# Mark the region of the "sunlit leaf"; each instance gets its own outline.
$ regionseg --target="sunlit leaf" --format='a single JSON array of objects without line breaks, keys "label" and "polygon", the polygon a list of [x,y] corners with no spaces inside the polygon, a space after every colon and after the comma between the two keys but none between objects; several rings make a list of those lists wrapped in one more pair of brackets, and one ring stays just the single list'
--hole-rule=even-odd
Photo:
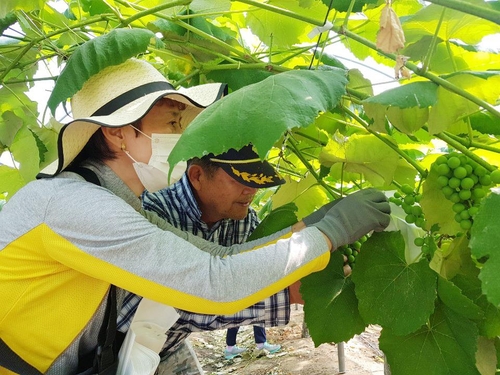
[{"label": "sunlit leaf", "polygon": [[350,278],[344,276],[343,265],[343,256],[339,251],[332,253],[329,264],[324,270],[312,274],[302,279],[300,291],[305,303],[304,305],[305,319],[307,327],[316,347],[323,343],[332,342],[338,343],[343,341],[347,341],[364,330],[366,326],[358,311],[358,302],[354,290],[354,285]]},{"label": "sunlit leaf", "polygon": [[196,117],[180,138],[169,157],[169,165],[174,165],[181,160],[187,160],[196,156],[200,157],[209,153],[219,154],[231,148],[238,149],[250,143],[254,145],[260,157],[263,158],[276,141],[290,128],[309,126],[319,114],[335,107],[345,91],[346,80],[345,71],[339,69],[334,71],[290,71],[271,76],[260,82],[247,86],[232,93],[213,104]]},{"label": "sunlit leaf", "polygon": [[356,295],[359,300],[359,310],[365,322],[372,324],[378,324],[391,330],[394,334],[403,335],[413,332],[426,323],[433,311],[436,297],[436,282],[437,276],[428,266],[428,262],[424,259],[418,263],[408,264],[404,255],[405,248],[403,238],[399,232],[383,232],[372,235],[363,245],[363,249],[357,257],[355,270],[352,275],[355,286]]},{"label": "sunlit leaf", "polygon": [[463,263],[470,259],[470,251],[468,247],[468,241],[465,235],[449,241],[443,241],[440,247],[434,252],[433,257],[430,263],[430,267],[443,277],[449,280],[456,276],[461,269]]},{"label": "sunlit leaf", "polygon": [[149,44],[150,40],[154,35],[151,31],[140,29],[116,29],[106,35],[92,39],[79,47],[73,54],[69,60],[65,68],[59,77],[48,101],[48,105],[54,115],[56,107],[62,102],[71,97],[82,88],[83,84],[93,75],[105,68],[112,65],[117,65],[138,54],[145,51]]},{"label": "sunlit leaf", "polygon": [[488,258],[482,267],[479,278],[481,279],[483,293],[487,296],[489,301],[500,308],[500,284],[497,282],[500,271],[500,258],[498,250],[498,243],[500,243],[500,222],[499,218],[500,208],[500,195],[494,192],[482,201],[480,209],[478,213],[475,217],[473,226],[471,230],[471,237],[470,246],[472,250],[472,254],[479,259],[484,257]]}]

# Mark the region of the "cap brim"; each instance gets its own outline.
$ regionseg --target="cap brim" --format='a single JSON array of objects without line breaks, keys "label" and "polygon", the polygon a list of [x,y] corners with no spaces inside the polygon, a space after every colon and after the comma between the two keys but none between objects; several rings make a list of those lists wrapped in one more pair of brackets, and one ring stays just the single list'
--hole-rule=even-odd
[{"label": "cap brim", "polygon": [[219,163],[215,162],[215,164],[222,168],[225,172],[237,181],[246,186],[254,188],[265,188],[277,186],[285,183],[285,181],[267,161],[258,161],[250,163]]}]

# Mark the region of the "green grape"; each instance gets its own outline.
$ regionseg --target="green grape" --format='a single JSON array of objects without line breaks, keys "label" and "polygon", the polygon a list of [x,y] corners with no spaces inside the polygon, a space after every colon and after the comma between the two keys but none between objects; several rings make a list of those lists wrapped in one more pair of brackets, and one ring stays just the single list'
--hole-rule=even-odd
[{"label": "green grape", "polygon": [[486,193],[484,189],[482,188],[474,188],[472,191],[472,198],[476,200],[479,200],[485,197],[486,195]]},{"label": "green grape", "polygon": [[354,263],[355,261],[355,257],[353,255],[349,255],[348,258],[349,263]]},{"label": "green grape", "polygon": [[442,175],[437,178],[437,183],[441,188],[447,186],[449,181],[448,177]]},{"label": "green grape", "polygon": [[411,214],[412,214],[417,217],[420,217],[418,216],[422,215],[422,208],[420,206],[416,205],[416,206],[411,207]]},{"label": "green grape", "polygon": [[453,204],[452,208],[455,213],[459,213],[465,210],[465,208],[466,208],[464,204],[460,202]]},{"label": "green grape", "polygon": [[467,176],[467,171],[464,167],[458,166],[453,172],[453,176],[457,178],[458,179],[462,179]]},{"label": "green grape", "polygon": [[416,219],[415,215],[411,214],[407,214],[405,218],[405,221],[410,224],[415,223]]},{"label": "green grape", "polygon": [[496,169],[498,170],[492,171],[490,175],[491,181],[495,184],[500,184],[500,170]]},{"label": "green grape", "polygon": [[451,156],[447,161],[447,165],[452,169],[454,169],[460,166],[461,162],[459,158],[455,156]]},{"label": "green grape", "polygon": [[444,155],[440,155],[435,161],[435,162],[437,165],[446,164],[448,160],[448,158]]},{"label": "green grape", "polygon": [[403,193],[408,195],[409,194],[413,194],[413,188],[406,184],[405,184],[401,186],[401,190]]},{"label": "green grape", "polygon": [[461,154],[458,156],[461,163],[461,165],[467,165],[468,163],[468,159],[465,155]]},{"label": "green grape", "polygon": [[427,254],[430,252],[430,248],[429,245],[425,244],[421,247],[422,253]]},{"label": "green grape", "polygon": [[465,201],[471,198],[472,194],[470,190],[461,190],[458,194],[461,200]]},{"label": "green grape", "polygon": [[352,255],[353,251],[350,247],[348,247],[344,250],[344,254],[347,256]]},{"label": "green grape", "polygon": [[472,178],[466,177],[461,181],[461,185],[460,185],[462,189],[470,190],[474,186],[474,182]]},{"label": "green grape", "polygon": [[358,250],[354,250],[353,252],[353,256],[356,257],[358,257],[356,256],[360,253],[359,252]]},{"label": "green grape", "polygon": [[415,198],[415,202],[420,202],[420,201],[422,197],[422,196],[421,194],[417,194],[413,197]]},{"label": "green grape", "polygon": [[471,175],[473,172],[473,167],[469,164],[467,164],[463,167],[466,169],[467,175]]},{"label": "green grape", "polygon": [[419,247],[420,247],[425,244],[425,239],[421,237],[416,237],[414,240],[414,244]]},{"label": "green grape", "polygon": [[362,243],[366,242],[368,238],[368,236],[366,235],[362,236],[358,241],[360,241]]},{"label": "green grape", "polygon": [[405,195],[404,202],[407,204],[411,206],[412,205],[415,203],[415,198],[411,195],[407,195],[406,197]]},{"label": "green grape", "polygon": [[491,185],[491,179],[490,175],[487,174],[479,178],[480,185],[487,186]]},{"label": "green grape", "polygon": [[463,219],[462,218],[460,214],[461,213],[457,213],[454,217],[454,220],[458,223],[460,224]]},{"label": "green grape", "polygon": [[445,197],[448,198],[455,192],[455,190],[449,186],[446,186],[442,188],[442,191]]},{"label": "green grape", "polygon": [[356,241],[352,244],[351,245],[355,250],[359,250],[361,247],[361,242],[357,241]]},{"label": "green grape", "polygon": [[421,228],[424,229],[426,225],[426,221],[425,221],[424,217],[421,216],[416,219],[415,224],[416,226]]},{"label": "green grape", "polygon": [[461,181],[460,179],[456,177],[453,177],[449,179],[448,186],[452,188],[453,189],[459,188],[460,186]]},{"label": "green grape", "polygon": [[474,174],[478,176],[479,177],[485,176],[487,174],[487,170],[483,167],[479,165],[477,166],[476,166],[474,170]]},{"label": "green grape", "polygon": [[436,170],[439,175],[444,176],[448,175],[450,171],[450,167],[446,164],[442,164],[437,166]]},{"label": "green grape", "polygon": [[475,215],[476,215],[479,210],[479,207],[475,206],[468,208],[469,215],[471,216],[471,217]]},{"label": "green grape", "polygon": [[465,230],[467,230],[471,228],[472,226],[472,221],[468,219],[463,219],[465,220],[460,221],[460,227]]},{"label": "green grape", "polygon": [[401,198],[402,197],[400,193],[399,192],[395,192],[393,196],[396,198]]},{"label": "green grape", "polygon": [[470,214],[469,214],[468,210],[463,210],[465,211],[460,212],[460,215],[461,219],[468,219],[470,218]]},{"label": "green grape", "polygon": [[459,195],[459,193],[455,192],[448,198],[451,202],[456,203],[460,202],[462,200]]},{"label": "green grape", "polygon": [[406,214],[410,214],[411,212],[411,208],[412,206],[403,202],[402,207],[404,211]]}]

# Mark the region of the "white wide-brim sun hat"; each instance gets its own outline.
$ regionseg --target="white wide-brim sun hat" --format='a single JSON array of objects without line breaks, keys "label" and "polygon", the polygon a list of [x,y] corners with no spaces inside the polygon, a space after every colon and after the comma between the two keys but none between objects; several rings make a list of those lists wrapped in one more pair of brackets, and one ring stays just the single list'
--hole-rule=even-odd
[{"label": "white wide-brim sun hat", "polygon": [[58,138],[58,159],[46,167],[38,174],[37,178],[51,177],[63,171],[75,158],[79,154],[91,137],[101,126],[108,127],[120,127],[128,125],[144,117],[155,104],[162,98],[167,97],[187,105],[182,114],[182,124],[185,128],[202,110],[222,97],[226,92],[227,88],[226,84],[218,83],[212,83],[186,88],[175,89],[157,69],[147,62],[133,58],[121,64],[107,67],[97,74],[91,77],[73,97],[71,101],[72,116],[74,120],[63,126],[60,131]]}]

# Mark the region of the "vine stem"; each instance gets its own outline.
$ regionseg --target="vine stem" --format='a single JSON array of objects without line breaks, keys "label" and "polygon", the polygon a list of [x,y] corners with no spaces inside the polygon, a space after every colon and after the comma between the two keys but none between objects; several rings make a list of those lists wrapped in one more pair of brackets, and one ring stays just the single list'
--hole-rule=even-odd
[{"label": "vine stem", "polygon": [[480,6],[474,3],[469,1],[455,0],[427,0],[431,3],[439,5],[456,10],[479,17],[493,22],[500,25],[500,12],[496,10],[491,7],[486,7]]},{"label": "vine stem", "polygon": [[[500,153],[500,149],[498,148],[470,140],[466,140],[451,133],[445,132],[442,133],[452,138],[458,142],[459,142],[465,146],[479,149],[483,149],[489,151],[497,153]],[[469,138],[472,139],[472,137]]]},{"label": "vine stem", "polygon": [[411,165],[415,168],[420,175],[424,178],[427,176],[427,172],[418,162],[414,160],[409,156],[401,150],[394,144],[392,142],[370,128],[368,123],[361,118],[347,107],[343,107],[343,110],[347,113],[366,129],[367,131],[375,136],[387,145],[396,152]]},{"label": "vine stem", "polygon": [[491,172],[497,169],[496,168],[472,152],[465,146],[448,135],[443,133],[439,133],[434,135],[442,140],[471,159]]},{"label": "vine stem", "polygon": [[293,152],[306,167],[308,170],[322,187],[335,199],[339,198],[339,195],[328,185],[322,180],[314,169],[308,161],[307,161],[298,148],[297,143],[290,136],[287,141],[288,143],[287,147]]}]

